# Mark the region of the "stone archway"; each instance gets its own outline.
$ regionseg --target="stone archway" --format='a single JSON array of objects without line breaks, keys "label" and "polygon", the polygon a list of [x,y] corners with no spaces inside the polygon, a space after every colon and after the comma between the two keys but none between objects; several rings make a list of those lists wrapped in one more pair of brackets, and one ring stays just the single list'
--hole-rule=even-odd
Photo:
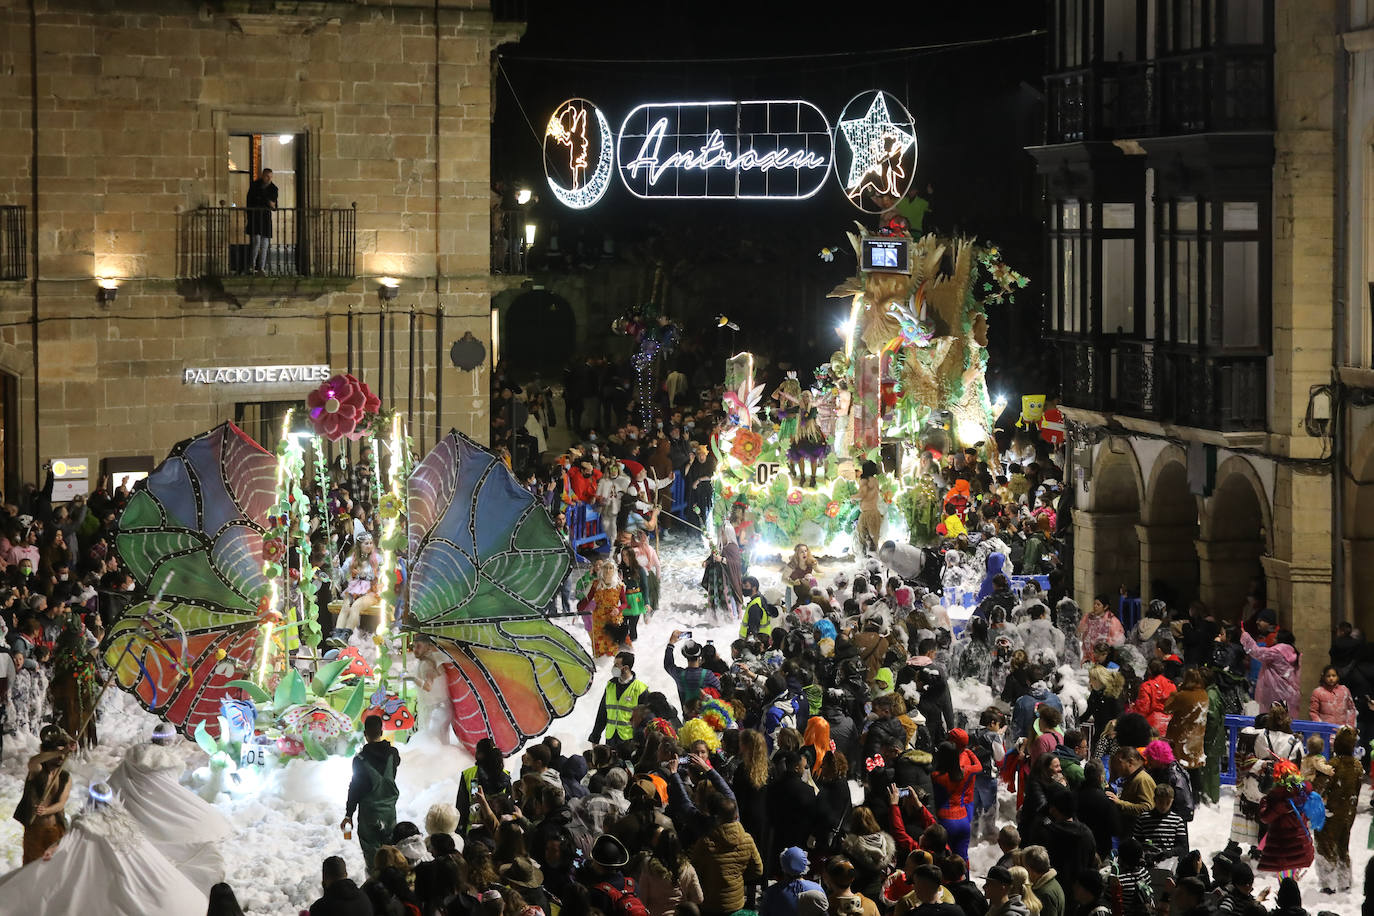
[{"label": "stone archway", "polygon": [[1270,510],[1265,492],[1252,465],[1243,458],[1233,455],[1217,469],[1215,490],[1205,505],[1198,545],[1201,598],[1220,620],[1234,621],[1239,619],[1245,600],[1256,582],[1264,585],[1265,575],[1261,558],[1270,552]]},{"label": "stone archway", "polygon": [[1198,500],[1189,487],[1186,464],[1186,454],[1180,447],[1171,445],[1158,456],[1151,471],[1142,509],[1142,523],[1137,529],[1141,552],[1142,599],[1162,598],[1175,610],[1185,609],[1199,594],[1199,563],[1196,544],[1199,530]]},{"label": "stone archway", "polygon": [[1141,583],[1140,544],[1135,530],[1140,521],[1142,481],[1138,464],[1128,441],[1107,439],[1099,448],[1094,464],[1086,508],[1074,512],[1075,536],[1074,553],[1076,596],[1081,606],[1089,606],[1094,595],[1115,596],[1123,584],[1130,593],[1139,593]]}]

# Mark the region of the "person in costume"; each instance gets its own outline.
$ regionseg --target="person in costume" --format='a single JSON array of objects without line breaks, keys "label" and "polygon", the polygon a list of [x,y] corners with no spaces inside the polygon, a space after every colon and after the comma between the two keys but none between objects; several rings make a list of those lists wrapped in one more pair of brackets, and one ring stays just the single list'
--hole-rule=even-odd
[{"label": "person in costume", "polygon": [[779,441],[791,442],[797,436],[799,411],[801,400],[801,391],[796,372],[788,372],[786,379],[774,390],[771,396],[779,405],[777,411]]},{"label": "person in costume", "polygon": [[388,843],[396,821],[396,804],[399,794],[395,779],[400,757],[396,748],[382,737],[384,724],[381,715],[371,715],[364,718],[363,729],[366,743],[353,758],[352,775],[347,796],[345,817],[340,825],[346,835],[353,830],[355,810],[358,814],[357,832],[365,863],[370,872],[377,849]]},{"label": "person in costume", "polygon": [[65,835],[67,824],[64,811],[71,789],[71,776],[64,766],[69,755],[77,750],[77,745],[67,733],[56,725],[47,725],[40,732],[40,751],[29,759],[21,800],[14,813],[14,818],[24,826],[22,846],[25,865],[38,859]]},{"label": "person in costume", "polygon": [[728,517],[722,524],[720,541],[721,547],[721,554],[725,564],[729,589],[736,609],[743,606],[743,590],[742,583],[745,570],[743,544],[741,539],[745,524],[745,509],[741,504],[734,504],[729,511]]},{"label": "person in costume", "polygon": [[1314,851],[1311,831],[1304,808],[1312,787],[1301,780],[1298,767],[1289,760],[1279,760],[1273,763],[1274,785],[1260,802],[1259,818],[1268,828],[1260,844],[1259,870],[1278,873],[1282,877],[1296,877],[1313,863]]},{"label": "person in costume", "polygon": [[621,646],[621,628],[624,624],[623,613],[627,606],[626,589],[622,584],[615,564],[609,560],[603,560],[594,566],[595,574],[587,598],[592,602],[591,617],[591,635],[595,657],[614,656]]},{"label": "person in costume", "polygon": [[110,778],[108,783],[118,794],[127,812],[140,826],[149,842],[198,888],[208,888],[225,879],[225,865],[219,846],[233,834],[233,826],[219,811],[179,783],[184,761],[174,748],[180,740],[173,726],[164,722],[154,727],[150,743],[131,748]]},{"label": "person in costume", "polygon": [[860,505],[857,533],[860,549],[866,555],[876,552],[880,543],[883,518],[878,465],[871,460],[865,460],[862,465],[858,486],[858,497]]},{"label": "person in costume", "polygon": [[95,705],[99,690],[94,656],[81,618],[73,613],[69,613],[54,646],[50,689],[55,722],[75,737],[82,747],[93,747],[98,743],[95,721]]},{"label": "person in costume", "polygon": [[1303,749],[1301,739],[1293,734],[1290,714],[1282,704],[1274,704],[1264,716],[1257,718],[1255,726],[1242,729],[1238,736],[1235,753],[1236,769],[1235,800],[1230,840],[1243,850],[1256,848],[1261,837],[1261,806],[1265,793],[1263,786],[1267,772],[1271,772],[1275,762],[1290,762],[1296,767],[1300,763]]},{"label": "person in costume", "polygon": [[645,531],[641,530],[632,533],[630,539],[644,573],[646,582],[645,598],[651,613],[654,608],[659,607],[660,579],[660,569],[658,553]]},{"label": "person in costume", "polygon": [[1352,869],[1349,846],[1351,829],[1356,815],[1363,768],[1360,759],[1355,756],[1359,733],[1347,726],[1341,728],[1332,740],[1331,774],[1326,783],[1323,793],[1327,814],[1325,824],[1315,833],[1317,874],[1323,893],[1349,892],[1352,886]]},{"label": "person in costume", "polygon": [[86,803],[69,833],[31,864],[0,877],[0,895],[5,911],[28,916],[66,916],[75,912],[106,916],[186,916],[207,911],[207,897],[153,845],[107,784],[92,783]]},{"label": "person in costume", "polygon": [[817,467],[823,467],[830,450],[829,441],[818,422],[818,410],[812,403],[811,391],[802,391],[799,398],[798,417],[795,433],[789,441],[787,453],[789,468],[794,479],[800,487],[805,476],[803,472],[809,468],[810,473],[805,485],[815,488]]},{"label": "person in costume", "polygon": [[625,605],[623,611],[625,641],[632,641],[638,638],[638,627],[640,618],[653,609],[647,602],[648,584],[645,569],[640,564],[639,555],[633,547],[625,547],[620,550],[618,572],[624,587]]},{"label": "person in costume", "polygon": [[344,604],[338,618],[337,629],[350,632],[358,627],[362,616],[376,607],[380,600],[380,559],[375,549],[372,536],[365,531],[355,534],[354,548],[342,566],[341,573],[346,585],[344,589]]},{"label": "person in costume", "polygon": [[606,741],[617,745],[627,743],[633,739],[634,733],[631,717],[640,697],[649,687],[634,672],[635,657],[632,652],[622,651],[615,656],[611,679],[606,686],[589,741],[592,745],[601,744],[604,731]]},{"label": "person in costume", "polygon": [[416,701],[417,713],[416,719],[423,731],[436,737],[441,743],[449,744],[452,734],[452,705],[447,685],[448,679],[447,669],[452,669],[452,664],[427,636],[420,634],[415,637],[412,644],[416,663],[416,682],[419,688]]},{"label": "person in costume", "polygon": [[807,544],[799,543],[794,546],[793,553],[783,572],[784,581],[794,591],[796,598],[794,605],[811,603],[811,590],[817,583],[815,572],[817,564]]}]

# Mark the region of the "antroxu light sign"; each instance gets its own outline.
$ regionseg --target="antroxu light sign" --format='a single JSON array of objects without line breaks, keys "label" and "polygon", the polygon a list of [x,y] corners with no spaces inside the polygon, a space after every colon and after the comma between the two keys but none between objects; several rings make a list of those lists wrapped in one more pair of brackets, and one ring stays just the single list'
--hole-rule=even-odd
[{"label": "antroxu light sign", "polygon": [[830,125],[821,110],[806,100],[662,103],[639,105],[625,119],[618,134],[617,151],[620,177],[628,190],[640,198],[703,199],[804,199],[816,194],[826,181],[833,156],[833,141]]},{"label": "antroxu light sign", "polygon": [[833,172],[842,191],[855,206],[868,212],[881,212],[888,196],[902,197],[914,177],[916,150],[914,123],[900,100],[877,89],[853,98],[834,127],[818,106],[805,100],[694,101],[639,104],[631,110],[613,135],[607,114],[587,99],[572,98],[559,105],[547,123],[544,141],[544,166],[553,196],[575,210],[594,206],[605,194],[615,173],[630,193],[643,199],[802,200],[816,195]]}]

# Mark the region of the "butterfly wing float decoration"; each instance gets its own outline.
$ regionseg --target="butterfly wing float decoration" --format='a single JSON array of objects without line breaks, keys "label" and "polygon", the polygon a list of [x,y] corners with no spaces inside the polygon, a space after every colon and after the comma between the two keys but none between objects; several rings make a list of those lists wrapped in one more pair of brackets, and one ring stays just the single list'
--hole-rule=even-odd
[{"label": "butterfly wing float decoration", "polygon": [[568,633],[541,615],[572,566],[572,552],[541,503],[521,487],[501,460],[464,435],[450,431],[416,467],[408,480],[409,614],[405,628],[428,636],[452,663],[443,665],[453,712],[455,734],[469,749],[488,736],[506,755],[547,729],[553,720],[570,712],[576,699],[590,688],[593,670],[591,659]]},{"label": "butterfly wing float decoration", "polygon": [[277,460],[231,423],[226,423],[177,445],[157,469],[139,484],[120,518],[114,545],[124,564],[149,599],[130,606],[109,630],[103,649],[104,661],[112,668],[120,686],[134,695],[141,705],[189,735],[200,723],[217,736],[221,699],[237,697],[227,685],[252,665],[258,641],[259,602],[270,593],[261,562],[264,523],[275,498]]}]

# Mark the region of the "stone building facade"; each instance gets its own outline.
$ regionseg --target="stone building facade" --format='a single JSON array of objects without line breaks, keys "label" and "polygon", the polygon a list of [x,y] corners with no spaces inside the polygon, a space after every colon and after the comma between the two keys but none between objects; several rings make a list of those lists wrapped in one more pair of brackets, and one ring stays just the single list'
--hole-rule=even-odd
[{"label": "stone building facade", "polygon": [[[301,380],[227,385],[186,383],[187,369],[313,365],[356,372],[391,406],[411,413],[411,431],[422,450],[451,427],[485,440],[489,367],[459,371],[449,358],[451,344],[470,333],[490,351],[492,54],[498,43],[518,39],[522,25],[495,17],[488,0],[262,3],[255,0],[152,0],[137,4],[0,0],[0,207],[0,394],[4,400],[5,489],[36,478],[42,461],[69,456],[88,459],[94,474],[108,458],[160,458],[178,441],[230,418],[260,436],[314,386]],[[244,191],[262,166],[275,163],[280,200],[267,275],[248,272]],[[398,280],[392,297],[379,278]]]},{"label": "stone building facade", "polygon": [[1166,598],[1177,607],[1199,599],[1221,619],[1236,620],[1250,598],[1275,608],[1313,661],[1302,672],[1306,689],[1315,685],[1334,622],[1344,617],[1374,628],[1374,604],[1346,608],[1332,582],[1338,580],[1340,475],[1333,430],[1313,392],[1333,382],[1340,296],[1337,234],[1347,202],[1337,173],[1344,106],[1340,47],[1348,11],[1343,0],[1058,0],[1050,4],[1053,51],[1047,82],[1047,143],[1032,150],[1045,183],[1051,270],[1050,334],[1059,353],[1062,406],[1072,428],[1075,589],[1080,604],[1099,594]]}]

